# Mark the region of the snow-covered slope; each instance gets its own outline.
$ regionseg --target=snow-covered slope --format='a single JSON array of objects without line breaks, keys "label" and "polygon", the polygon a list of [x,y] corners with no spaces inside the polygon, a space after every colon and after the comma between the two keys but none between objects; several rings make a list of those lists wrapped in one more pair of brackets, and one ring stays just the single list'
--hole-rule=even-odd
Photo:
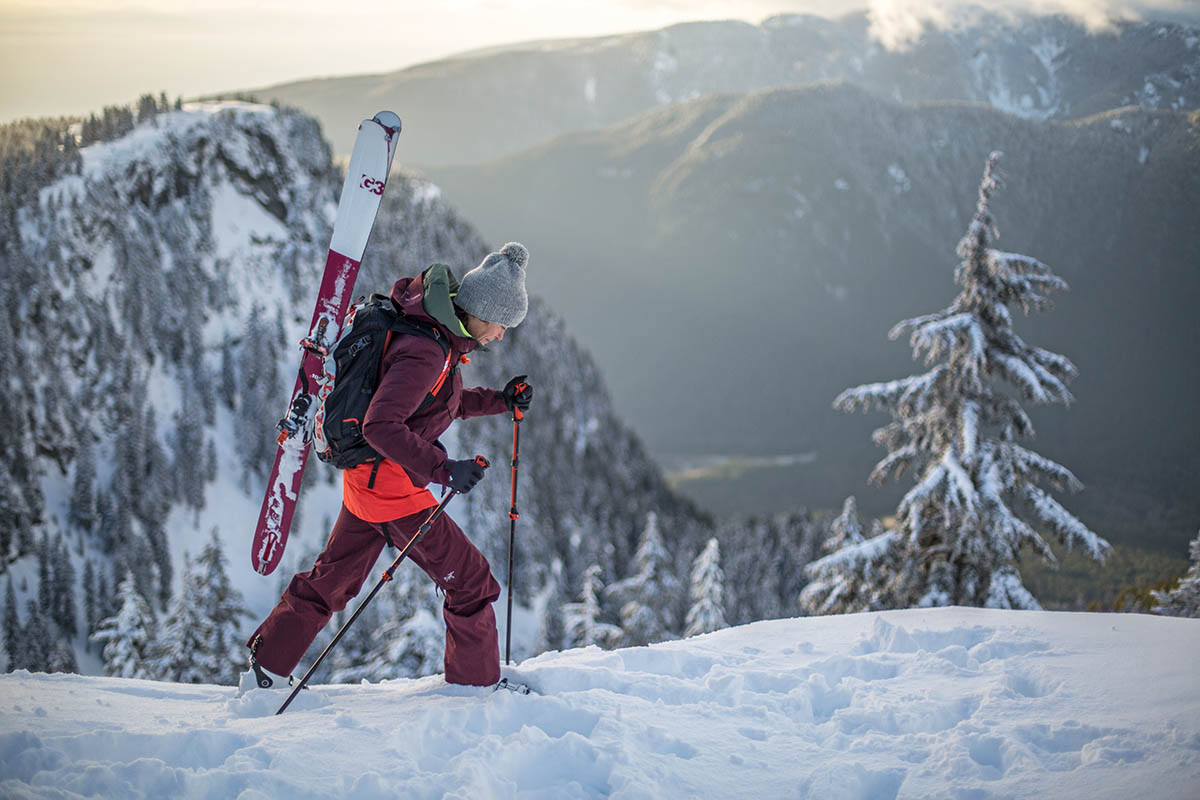
[{"label": "snow-covered slope", "polygon": [[281,697],[257,690],[239,698],[233,688],[20,673],[0,678],[0,794],[9,797],[445,797],[640,798],[661,797],[962,798],[1009,797],[1106,798],[1193,796],[1200,783],[1200,702],[1194,668],[1200,652],[1200,621],[1128,615],[1086,615],[949,608],[763,622],[678,642],[607,652],[594,649],[542,654],[510,671],[542,692],[531,696],[447,686],[437,677],[348,686],[318,686],[304,693],[283,716],[273,716]]}]

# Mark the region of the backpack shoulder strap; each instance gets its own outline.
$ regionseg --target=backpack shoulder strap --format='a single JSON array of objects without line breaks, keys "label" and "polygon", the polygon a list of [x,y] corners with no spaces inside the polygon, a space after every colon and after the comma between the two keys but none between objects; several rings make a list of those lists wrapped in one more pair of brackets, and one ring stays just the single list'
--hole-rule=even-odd
[{"label": "backpack shoulder strap", "polygon": [[[450,345],[446,337],[437,327],[419,322],[398,312],[398,316],[390,325],[385,342],[384,349],[385,355],[395,334],[406,334],[422,336],[433,340],[439,344],[442,350],[444,358],[444,363],[438,378],[430,389],[426,397],[418,408],[418,411],[424,409],[442,389],[447,378],[455,365]],[[379,367],[382,373],[382,359]]]}]

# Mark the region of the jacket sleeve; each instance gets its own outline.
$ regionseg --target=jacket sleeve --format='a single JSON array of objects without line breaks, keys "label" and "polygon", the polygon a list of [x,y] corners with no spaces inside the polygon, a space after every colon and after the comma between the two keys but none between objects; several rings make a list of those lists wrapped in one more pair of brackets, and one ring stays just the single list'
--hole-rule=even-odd
[{"label": "jacket sleeve", "polygon": [[474,417],[500,414],[509,411],[502,392],[493,389],[478,387],[462,390],[461,396],[459,417],[464,419]]},{"label": "jacket sleeve", "polygon": [[445,451],[415,434],[405,422],[417,409],[440,374],[445,358],[439,346],[433,341],[414,336],[404,338],[404,345],[388,355],[385,361],[383,378],[369,405],[364,421],[363,434],[369,445],[386,458],[400,465],[421,485],[434,481],[441,483],[448,478],[444,465],[447,457]]}]

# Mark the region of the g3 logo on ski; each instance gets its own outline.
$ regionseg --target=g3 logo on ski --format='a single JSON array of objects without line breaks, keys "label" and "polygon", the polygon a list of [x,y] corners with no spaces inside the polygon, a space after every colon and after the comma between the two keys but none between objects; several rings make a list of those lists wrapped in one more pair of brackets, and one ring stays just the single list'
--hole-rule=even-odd
[{"label": "g3 logo on ski", "polygon": [[383,181],[374,179],[364,173],[361,180],[360,186],[377,195],[381,196],[384,190],[385,183]]}]

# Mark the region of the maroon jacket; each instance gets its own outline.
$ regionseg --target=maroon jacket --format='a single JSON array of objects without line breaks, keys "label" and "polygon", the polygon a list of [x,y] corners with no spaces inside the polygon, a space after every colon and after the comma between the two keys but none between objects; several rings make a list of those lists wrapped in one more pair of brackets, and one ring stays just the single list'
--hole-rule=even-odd
[{"label": "maroon jacket", "polygon": [[[426,275],[436,267],[419,277],[399,279],[391,291],[392,302],[408,316],[437,327],[450,344],[449,354],[444,356],[441,344],[427,337],[415,335],[394,335],[381,364],[383,375],[365,416],[363,431],[366,441],[385,458],[377,470],[371,463],[344,472],[344,501],[354,515],[371,522],[391,521],[437,504],[425,487],[429,482],[448,483],[447,453],[437,440],[455,419],[503,413],[508,410],[501,392],[486,388],[463,389],[459,369],[454,369],[429,405],[419,408],[449,362],[451,367],[459,365],[478,345],[455,319],[435,318],[426,308],[450,309],[449,296],[426,298]],[[444,282],[428,283],[431,292],[449,293]]]}]

